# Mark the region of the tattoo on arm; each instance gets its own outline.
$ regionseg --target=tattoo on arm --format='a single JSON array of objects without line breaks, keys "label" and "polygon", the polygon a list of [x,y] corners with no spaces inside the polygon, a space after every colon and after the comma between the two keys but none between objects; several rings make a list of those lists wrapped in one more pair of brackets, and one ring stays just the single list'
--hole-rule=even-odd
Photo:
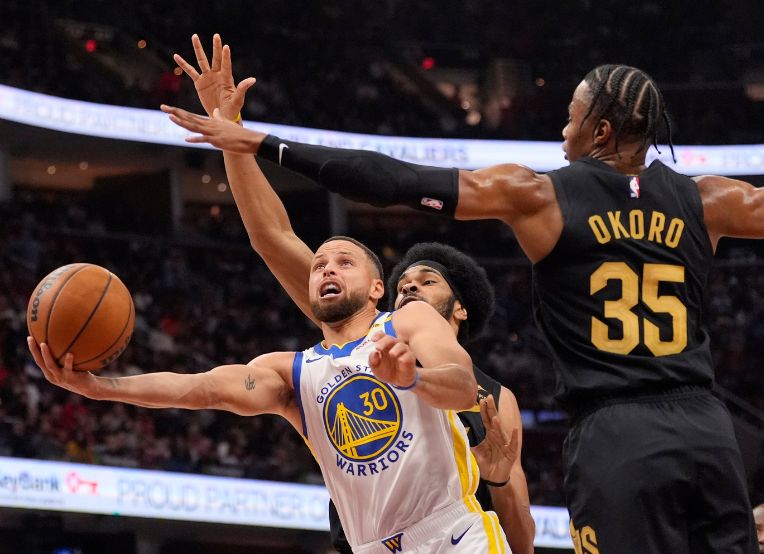
[{"label": "tattoo on arm", "polygon": [[245,386],[246,390],[250,391],[255,389],[256,383],[251,377],[252,376],[248,374],[247,378],[245,380]]},{"label": "tattoo on arm", "polygon": [[119,388],[119,384],[117,379],[115,378],[111,378],[110,380],[109,378],[109,383],[113,389],[117,389]]}]

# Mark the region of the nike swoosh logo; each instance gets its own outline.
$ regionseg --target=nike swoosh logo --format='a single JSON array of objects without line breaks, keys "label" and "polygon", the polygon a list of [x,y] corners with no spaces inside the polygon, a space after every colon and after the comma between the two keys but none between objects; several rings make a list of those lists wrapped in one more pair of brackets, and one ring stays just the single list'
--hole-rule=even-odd
[{"label": "nike swoosh logo", "polygon": [[311,359],[306,359],[306,363],[312,363],[322,359],[325,356],[321,356]]},{"label": "nike swoosh logo", "polygon": [[288,145],[284,143],[280,143],[279,145],[279,149],[278,162],[280,167],[282,164],[282,158],[284,150],[289,148],[289,146]]},{"label": "nike swoosh logo", "polygon": [[457,545],[462,539],[474,524],[472,524],[460,535],[456,538],[455,539],[452,533],[451,540],[451,544],[453,545]]}]

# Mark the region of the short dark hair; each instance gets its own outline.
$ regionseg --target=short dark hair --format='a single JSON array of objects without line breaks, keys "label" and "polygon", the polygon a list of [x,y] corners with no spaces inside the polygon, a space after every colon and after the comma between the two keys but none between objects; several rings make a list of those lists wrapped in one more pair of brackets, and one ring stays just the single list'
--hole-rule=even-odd
[{"label": "short dark hair", "polygon": [[626,137],[641,137],[640,151],[651,144],[657,148],[657,136],[661,121],[665,124],[668,145],[671,149],[672,157],[676,162],[671,134],[671,125],[665,106],[663,96],[655,82],[646,72],[632,66],[608,64],[599,66],[589,72],[583,79],[591,88],[592,96],[588,112],[582,121],[593,115],[596,119],[608,119],[615,129],[615,145],[617,153],[619,140]]},{"label": "short dark hair", "polygon": [[473,258],[451,246],[436,242],[416,243],[405,253],[397,265],[393,268],[387,283],[388,294],[390,294],[390,310],[394,309],[398,282],[406,269],[416,262],[424,260],[429,260],[442,265],[447,269],[449,279],[458,290],[461,303],[467,309],[468,319],[460,325],[458,337],[460,342],[467,342],[476,338],[480,335],[494,310],[495,300],[494,291],[486,272]]},{"label": "short dark hair", "polygon": [[375,269],[377,273],[376,277],[384,281],[384,271],[380,260],[374,252],[358,240],[351,237],[339,235],[335,235],[326,239],[321,245],[335,241],[347,241],[361,248],[368,260]]}]

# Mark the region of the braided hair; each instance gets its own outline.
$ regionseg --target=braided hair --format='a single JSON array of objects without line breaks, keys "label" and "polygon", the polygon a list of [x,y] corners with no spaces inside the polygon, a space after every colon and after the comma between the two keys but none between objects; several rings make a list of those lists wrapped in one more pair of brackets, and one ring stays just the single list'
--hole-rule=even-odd
[{"label": "braided hair", "polygon": [[607,119],[615,127],[615,145],[617,153],[620,139],[626,137],[642,137],[639,152],[651,144],[658,150],[657,135],[661,121],[665,124],[668,144],[671,150],[672,159],[676,162],[671,134],[671,124],[665,108],[665,103],[662,94],[652,78],[642,70],[624,65],[601,65],[590,71],[584,78],[592,93],[592,99],[584,121],[590,116],[600,119]]}]

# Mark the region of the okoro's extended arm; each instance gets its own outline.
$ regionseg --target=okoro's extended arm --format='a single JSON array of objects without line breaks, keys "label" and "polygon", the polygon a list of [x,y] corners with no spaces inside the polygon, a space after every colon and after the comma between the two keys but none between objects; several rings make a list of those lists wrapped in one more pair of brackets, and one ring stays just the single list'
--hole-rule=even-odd
[{"label": "okoro's extended arm", "polygon": [[764,237],[764,188],[757,188],[747,182],[718,176],[703,176],[695,178],[703,204],[704,218],[711,242],[715,249],[720,238],[726,236],[730,237],[759,239]]},{"label": "okoro's extended arm", "polygon": [[522,248],[532,262],[537,262],[550,252],[559,238],[563,225],[562,215],[553,185],[549,177],[517,164],[504,164],[474,171],[464,171],[425,166],[402,161],[374,152],[308,145],[242,128],[224,120],[215,112],[212,118],[201,117],[177,108],[162,106],[163,110],[170,114],[173,122],[198,135],[185,140],[194,143],[209,143],[225,151],[257,155],[298,173],[345,197],[382,207],[399,204],[432,213],[438,213],[459,219],[500,219],[512,227]]},{"label": "okoro's extended arm", "polygon": [[267,135],[257,149],[257,155],[311,179],[322,186],[347,198],[381,207],[399,204],[429,212],[453,216],[458,198],[457,186],[458,170],[425,166],[406,162],[372,151],[323,147],[284,140],[272,135]]},{"label": "okoro's extended arm", "polygon": [[252,146],[258,155],[309,178],[330,190],[350,199],[382,207],[399,204],[432,213],[438,213],[463,220],[499,219],[512,227],[524,251],[533,262],[538,261],[551,251],[562,233],[563,219],[551,179],[519,164],[503,164],[473,171],[436,168],[405,162],[374,152],[333,148],[295,143],[269,135],[256,139]]}]

